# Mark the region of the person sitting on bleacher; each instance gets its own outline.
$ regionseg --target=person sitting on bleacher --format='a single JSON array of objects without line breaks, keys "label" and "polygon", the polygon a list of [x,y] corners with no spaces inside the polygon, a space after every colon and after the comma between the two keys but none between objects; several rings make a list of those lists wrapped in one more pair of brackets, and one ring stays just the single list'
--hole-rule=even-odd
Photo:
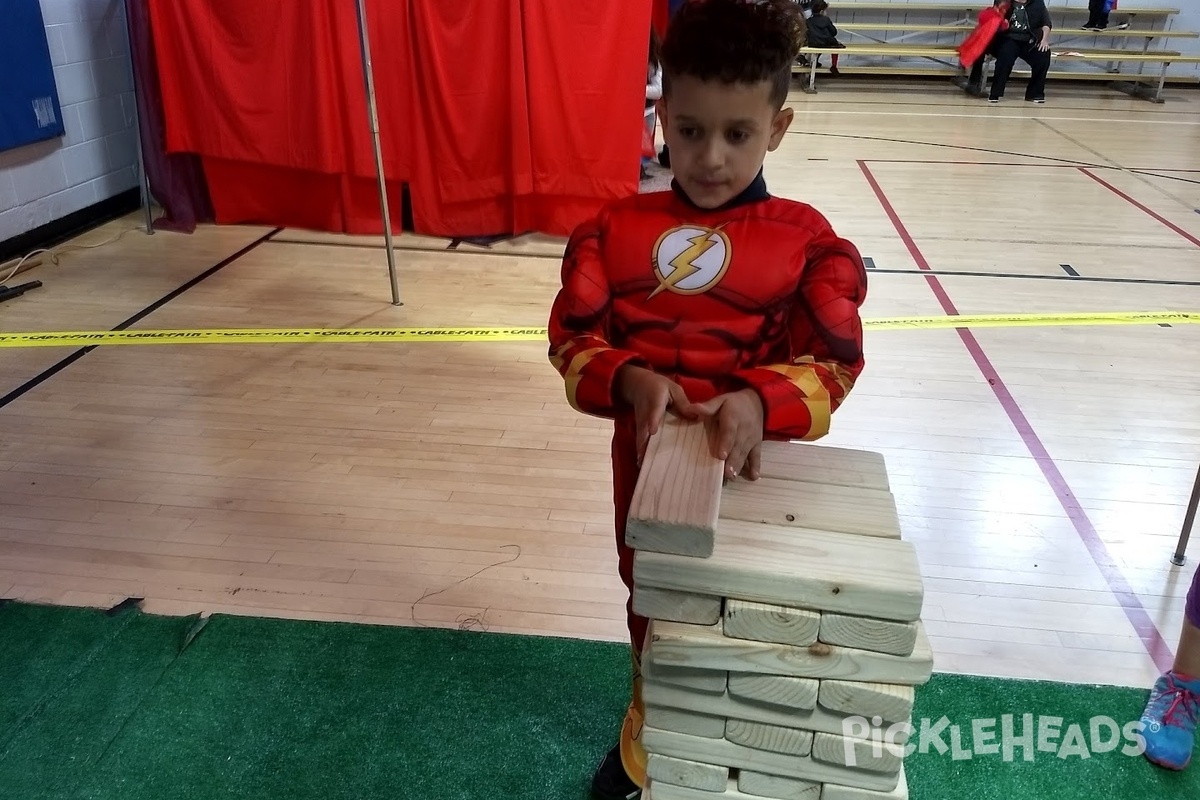
[{"label": "person sitting on bleacher", "polygon": [[[837,28],[826,13],[829,4],[824,0],[814,0],[811,6],[811,15],[807,19],[807,43],[809,47],[830,48],[844,48],[843,44],[837,40]],[[830,74],[835,75],[839,74],[838,66],[839,54],[832,54]],[[818,54],[817,59],[818,67],[820,59]]]},{"label": "person sitting on bleacher", "polygon": [[[1007,27],[996,34],[987,50],[996,59],[994,76],[989,96],[989,103],[998,103],[1003,96],[1017,58],[1027,62],[1032,72],[1024,97],[1028,102],[1045,103],[1045,83],[1050,64],[1049,37],[1052,27],[1050,16],[1043,0],[1013,0],[1005,18]],[[979,58],[974,64],[968,82],[968,90],[981,85],[982,79],[983,59]]]}]

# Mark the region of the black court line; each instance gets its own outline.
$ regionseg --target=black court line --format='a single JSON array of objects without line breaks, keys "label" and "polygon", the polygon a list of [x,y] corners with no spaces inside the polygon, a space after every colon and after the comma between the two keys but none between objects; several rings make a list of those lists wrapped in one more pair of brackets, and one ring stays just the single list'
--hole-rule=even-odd
[{"label": "black court line", "polygon": [[[433,248],[407,247],[396,245],[396,252],[408,252],[438,254],[479,255],[524,258],[537,258],[552,259],[561,261],[563,254],[524,252],[497,250],[487,247],[473,247],[469,249],[458,247]],[[269,242],[278,245],[292,245],[380,250],[384,249],[386,245],[349,242],[321,241],[305,241],[285,239]],[[458,244],[469,243],[461,239]]]},{"label": "black court line", "polygon": [[[157,310],[266,242],[284,229],[276,228],[159,299],[110,330],[115,331],[124,331]],[[93,345],[79,349],[12,391],[0,398],[0,410],[77,361],[99,346]]]},{"label": "black court line", "polygon": [[1069,275],[1073,277],[1080,277],[1078,272],[1069,264],[1060,264],[1060,267]]},{"label": "black court line", "polygon": [[866,269],[872,270],[876,269],[876,265],[872,257],[863,257],[862,260]]},{"label": "black court line", "polygon": [[1200,286],[1200,281],[1106,277],[1062,274],[1029,274],[971,271],[899,269],[885,269],[875,268],[873,273],[896,274],[933,275],[955,277],[959,276],[968,277],[1023,279],[1082,282],[1092,282],[1149,285],[1178,286]]},{"label": "black court line", "polygon": [[[1032,274],[974,271],[922,271],[910,269],[886,269],[875,266],[872,258],[864,258],[864,263],[870,262],[868,268],[874,274],[911,274],[993,278],[1047,280],[1066,280],[1084,282],[1179,286],[1200,286],[1200,281],[1149,279],[1061,275],[1051,274]],[[280,245],[331,246],[361,249],[382,249],[383,245],[376,245],[348,242],[337,242],[284,240],[271,243]],[[562,254],[534,253],[522,253],[473,248],[468,254],[479,255],[562,260]],[[397,248],[402,251],[441,254],[449,252],[445,249]]]}]

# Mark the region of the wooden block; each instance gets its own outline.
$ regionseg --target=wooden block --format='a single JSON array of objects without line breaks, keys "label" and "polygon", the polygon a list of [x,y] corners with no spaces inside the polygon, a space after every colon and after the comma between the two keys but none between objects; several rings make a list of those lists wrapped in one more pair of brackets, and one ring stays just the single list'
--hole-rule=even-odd
[{"label": "wooden block", "polygon": [[816,641],[821,623],[821,612],[741,600],[729,599],[725,601],[724,616],[724,635],[736,638],[801,646],[809,645]]},{"label": "wooden block", "polygon": [[741,788],[741,776],[748,773],[740,772],[737,778],[731,777],[723,793],[719,794],[672,785],[651,779],[643,791],[642,800],[709,800],[763,800],[763,797],[773,797],[779,800],[821,800],[821,784],[813,782],[794,779],[776,778],[772,786],[782,786],[778,781],[788,781],[794,786],[808,787],[802,794],[796,789],[787,790],[793,793],[785,795],[758,795]]},{"label": "wooden block", "polygon": [[713,716],[692,711],[646,704],[645,711],[646,723],[662,729],[705,738],[721,738],[725,735],[726,721],[725,717]]},{"label": "wooden block", "polygon": [[834,680],[820,681],[818,693],[818,703],[827,710],[848,715],[864,717],[868,719],[879,716],[887,723],[901,723],[910,721],[914,703],[915,693],[912,686],[878,683],[869,683]]},{"label": "wooden block", "polygon": [[863,488],[765,478],[756,481],[735,481],[725,485],[720,502],[720,518],[762,523],[896,539],[902,538],[895,501],[890,492]]},{"label": "wooden block", "polygon": [[808,756],[812,751],[814,732],[799,729],[731,719],[726,721],[724,738],[733,743],[760,750],[799,756]]},{"label": "wooden block", "polygon": [[[700,693],[657,681],[657,670],[661,667],[644,658],[642,665],[643,684],[642,689],[645,704],[693,711],[714,716],[760,722],[787,727],[842,734],[845,729],[846,717],[819,706],[811,709],[788,709],[739,700],[727,693],[716,695]],[[900,731],[895,738],[901,744],[907,742],[907,735]],[[872,728],[872,734],[883,729]]]},{"label": "wooden block", "polygon": [[639,586],[635,584],[632,594],[634,612],[642,617],[698,624],[714,624],[720,619],[722,611],[722,600],[718,597],[712,597],[651,587]]},{"label": "wooden block", "polygon": [[879,791],[891,791],[897,787],[898,776],[853,769],[818,761],[809,756],[799,757],[750,748],[726,740],[706,739],[657,729],[647,725],[643,727],[642,739],[647,751],[683,759],[713,764],[824,783],[834,783]]},{"label": "wooden block", "polygon": [[712,553],[723,479],[724,463],[712,456],[705,423],[683,421],[669,415],[657,434],[650,439],[633,496],[625,533],[626,544],[635,549],[706,558]]},{"label": "wooden block", "polygon": [[724,792],[729,782],[729,768],[673,758],[655,753],[649,753],[647,763],[647,774],[651,781],[713,793]]},{"label": "wooden block", "polygon": [[758,797],[772,798],[776,800],[820,800],[822,787],[819,783],[777,776],[741,769],[737,774],[737,788],[742,793]]},{"label": "wooden block", "polygon": [[877,741],[846,737],[831,733],[822,732],[814,734],[812,746],[812,758],[820,762],[868,772],[892,775],[899,773],[903,760],[903,750],[885,745],[882,739]]},{"label": "wooden block", "polygon": [[639,551],[634,558],[634,581],[639,585],[767,603],[907,622],[919,619],[923,600],[923,585],[914,548],[909,542],[841,533],[822,532],[722,519],[711,557],[702,559]]},{"label": "wooden block", "polygon": [[917,625],[911,622],[905,623],[832,613],[821,615],[818,637],[820,641],[830,644],[903,656],[909,656],[914,648],[917,636]]},{"label": "wooden block", "polygon": [[821,800],[909,800],[909,794],[905,770],[902,767],[896,788],[889,792],[875,791],[835,784],[826,784],[821,795]]},{"label": "wooden block", "polygon": [[650,658],[657,664],[802,677],[913,685],[927,683],[932,673],[932,651],[922,626],[917,646],[911,656],[902,657],[817,643],[808,647],[799,647],[734,639],[722,635],[718,626],[701,626],[653,620],[649,625]]},{"label": "wooden block", "polygon": [[[676,686],[707,694],[724,694],[726,690],[728,671],[687,668],[659,665],[654,668],[655,680]],[[648,668],[648,659],[644,659],[643,666]],[[644,667],[643,676],[647,672]]]},{"label": "wooden block", "polygon": [[761,446],[761,477],[840,485],[888,491],[890,487],[884,458],[881,454],[869,451],[839,448],[808,443],[767,441]]},{"label": "wooden block", "polygon": [[754,701],[784,708],[803,710],[814,708],[817,701],[820,683],[817,679],[750,673],[729,673],[727,682],[729,695],[744,700]]}]

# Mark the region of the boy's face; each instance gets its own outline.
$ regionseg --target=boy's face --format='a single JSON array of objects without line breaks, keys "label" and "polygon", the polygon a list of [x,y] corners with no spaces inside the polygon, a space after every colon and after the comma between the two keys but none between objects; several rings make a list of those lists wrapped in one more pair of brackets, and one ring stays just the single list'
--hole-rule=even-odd
[{"label": "boy's face", "polygon": [[793,117],[792,109],[777,110],[770,99],[771,82],[731,85],[718,82],[705,82],[688,75],[671,79],[669,96],[661,101],[664,138],[670,149],[672,171],[676,179],[693,203],[705,209],[717,208],[740,194],[756,177],[767,153],[778,147]]}]

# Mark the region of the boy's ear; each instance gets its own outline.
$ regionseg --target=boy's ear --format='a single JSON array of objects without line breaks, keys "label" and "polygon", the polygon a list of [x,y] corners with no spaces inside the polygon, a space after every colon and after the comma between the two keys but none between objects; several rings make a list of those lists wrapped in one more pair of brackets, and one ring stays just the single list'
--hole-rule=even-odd
[{"label": "boy's ear", "polygon": [[771,134],[768,147],[768,151],[775,151],[781,143],[794,118],[794,111],[790,108],[783,108],[776,115],[772,123],[771,130]]}]

